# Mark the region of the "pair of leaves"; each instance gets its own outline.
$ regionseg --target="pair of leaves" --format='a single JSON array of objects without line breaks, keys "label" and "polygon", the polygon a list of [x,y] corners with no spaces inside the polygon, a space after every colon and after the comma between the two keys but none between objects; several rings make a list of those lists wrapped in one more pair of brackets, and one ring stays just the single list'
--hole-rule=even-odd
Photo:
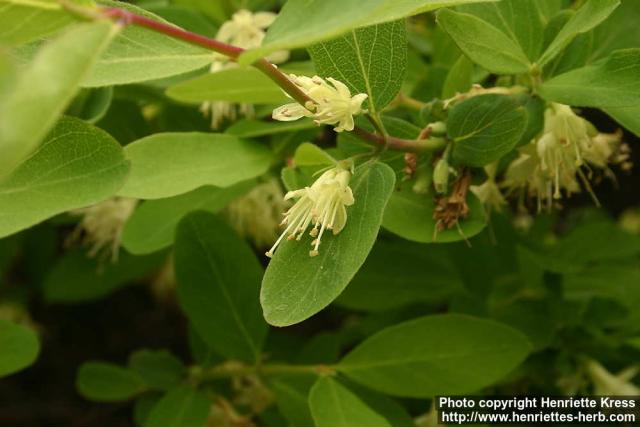
[{"label": "pair of leaves", "polygon": [[38,51],[32,61],[20,74],[5,96],[0,99],[0,179],[7,176],[22,161],[33,152],[71,101],[82,81],[115,34],[117,27],[108,21],[77,25],[45,45]]},{"label": "pair of leaves", "polygon": [[119,193],[123,196],[144,199],[159,199],[179,195],[205,185],[213,185],[219,187],[227,187],[265,173],[271,164],[272,155],[267,148],[248,141],[242,140],[230,135],[207,133],[159,133],[141,139],[126,146],[124,151],[131,164],[131,173],[126,183]]},{"label": "pair of leaves", "polygon": [[619,4],[619,0],[588,0],[566,23],[542,53],[545,19],[542,3],[536,0],[504,0],[499,3],[479,6],[473,6],[466,9],[467,13],[456,12],[446,9],[438,12],[437,20],[440,26],[453,38],[460,49],[473,61],[489,71],[499,74],[516,74],[529,72],[534,63],[542,67],[551,61],[579,35],[590,31],[607,18]]},{"label": "pair of leaves", "polygon": [[103,131],[75,118],[63,118],[49,134],[42,145],[6,179],[0,183],[0,205],[4,206],[0,214],[0,237],[6,236],[31,226],[59,213],[99,202],[114,194],[124,184],[129,168],[121,147],[113,138]]},{"label": "pair of leaves", "polygon": [[[397,20],[409,16],[448,6],[477,2],[485,0],[411,0],[399,2],[395,0],[369,0],[364,9],[362,2],[357,0],[290,0],[285,4],[276,20],[271,26],[261,47],[244,53],[240,58],[241,63],[248,64],[275,51],[305,47],[324,41],[336,38],[354,29]],[[304,25],[299,24],[304,21]]]}]

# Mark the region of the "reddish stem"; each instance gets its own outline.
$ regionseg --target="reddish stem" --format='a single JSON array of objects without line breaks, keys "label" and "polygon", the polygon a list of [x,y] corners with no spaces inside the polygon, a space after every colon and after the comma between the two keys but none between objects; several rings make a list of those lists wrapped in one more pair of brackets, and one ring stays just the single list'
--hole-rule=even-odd
[{"label": "reddish stem", "polygon": [[[125,25],[133,24],[139,26],[212,50],[236,60],[246,49],[224,43],[217,40],[188,31],[182,29],[173,25],[160,22],[155,20],[123,9],[111,7],[104,7],[100,9],[102,15],[110,19],[119,21]],[[384,145],[391,149],[402,151],[432,151],[442,148],[446,143],[443,139],[425,140],[406,140],[389,136],[385,137],[376,135],[356,126],[353,133],[362,139],[377,145]],[[252,64],[270,78],[294,99],[303,106],[307,107],[308,102],[312,100],[282,72],[274,65],[264,58]]]}]

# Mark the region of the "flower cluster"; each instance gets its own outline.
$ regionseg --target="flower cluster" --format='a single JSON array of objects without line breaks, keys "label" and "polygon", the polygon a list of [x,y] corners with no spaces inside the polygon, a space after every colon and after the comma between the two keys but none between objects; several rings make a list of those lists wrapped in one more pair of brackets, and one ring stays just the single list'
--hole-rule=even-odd
[{"label": "flower cluster", "polygon": [[[222,42],[246,49],[258,48],[266,35],[265,31],[273,22],[277,15],[270,12],[261,12],[253,13],[247,10],[240,10],[233,15],[232,19],[222,24],[215,38]],[[240,115],[251,117],[255,113],[252,104],[243,104],[237,105],[224,101],[206,101],[201,106],[201,112],[211,117],[211,127],[217,129],[225,119],[235,120]],[[209,72],[214,73],[224,70],[237,67],[236,62],[231,62],[226,56],[219,54],[215,54]],[[277,51],[266,58],[273,63],[283,63],[289,58],[289,51]]]},{"label": "flower cluster", "polygon": [[314,239],[311,244],[313,248],[310,252],[310,256],[317,256],[322,236],[326,230],[331,230],[335,236],[342,231],[346,224],[347,218],[346,206],[354,205],[354,198],[349,183],[351,176],[351,172],[340,165],[326,171],[309,187],[289,192],[285,196],[285,200],[297,199],[294,205],[284,213],[284,219],[280,225],[287,226],[271,249],[266,253],[267,257],[272,257],[277,247],[286,235],[289,240],[300,240],[308,228],[313,224],[313,227],[309,233]]},{"label": "flower cluster", "polygon": [[589,177],[593,174],[594,169],[600,170],[607,174],[612,175],[608,168],[608,164],[620,164],[625,168],[629,167],[627,146],[621,143],[621,133],[607,134],[598,133],[591,123],[575,114],[569,105],[552,104],[546,109],[544,131],[540,137],[521,148],[519,157],[510,164],[506,172],[503,186],[512,191],[525,187],[530,196],[537,197],[539,210],[545,201],[550,208],[553,201],[561,198],[563,191],[567,196],[581,191],[581,183],[590,191]]},{"label": "flower cluster", "polygon": [[120,247],[123,229],[126,222],[133,212],[137,203],[136,199],[116,197],[88,207],[73,210],[68,213],[74,216],[78,216],[82,218],[72,236],[72,241],[83,235],[82,240],[84,244],[92,246],[89,252],[89,256],[96,256],[102,249],[107,248],[111,255],[112,261],[117,261],[119,247]]},{"label": "flower cluster", "polygon": [[312,77],[289,75],[290,80],[304,92],[311,100],[304,106],[297,103],[292,103],[281,106],[273,111],[273,119],[281,121],[293,121],[305,117],[312,117],[316,124],[336,125],[333,129],[337,132],[354,130],[354,121],[353,116],[366,112],[362,107],[362,103],[367,99],[368,95],[363,93],[357,94],[352,97],[349,88],[343,83],[332,78],[323,79],[317,76]]},{"label": "flower cluster", "polygon": [[287,208],[288,204],[283,198],[284,194],[279,182],[276,178],[272,178],[267,181],[256,186],[247,194],[231,202],[225,210],[225,215],[232,227],[241,236],[250,238],[256,247],[261,248],[269,247],[278,237],[277,231],[281,213]]}]

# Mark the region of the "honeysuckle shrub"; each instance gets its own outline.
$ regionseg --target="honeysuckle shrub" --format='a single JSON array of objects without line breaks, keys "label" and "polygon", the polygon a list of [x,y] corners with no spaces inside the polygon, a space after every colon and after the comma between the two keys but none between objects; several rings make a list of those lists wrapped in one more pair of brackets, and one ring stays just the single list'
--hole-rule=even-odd
[{"label": "honeysuckle shrub", "polygon": [[[52,394],[68,394],[72,383],[83,398],[108,408],[92,425],[182,426],[406,427],[435,425],[433,398],[438,395],[583,394],[639,394],[636,375],[640,351],[640,183],[633,166],[640,126],[640,1],[633,0],[209,0],[114,1],[68,0],[0,0],[0,376],[0,403],[23,401],[14,391],[26,385],[33,370],[41,383],[67,362],[76,377],[54,384]],[[37,425],[54,420],[69,426],[76,416],[29,410],[13,414],[7,405],[7,425]],[[140,313],[171,313],[142,333],[133,326]],[[64,323],[89,328],[99,319],[102,329],[69,335]],[[116,401],[128,409],[125,422],[108,411]],[[60,348],[79,347],[81,356],[66,360]],[[112,310],[120,300],[131,301],[124,312]]]}]

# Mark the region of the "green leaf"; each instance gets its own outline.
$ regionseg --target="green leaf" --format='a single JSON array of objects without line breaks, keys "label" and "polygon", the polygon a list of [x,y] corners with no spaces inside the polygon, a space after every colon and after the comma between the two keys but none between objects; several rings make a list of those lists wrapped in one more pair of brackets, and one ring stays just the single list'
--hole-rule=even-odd
[{"label": "green leaf", "polygon": [[539,89],[540,94],[547,100],[575,106],[606,108],[629,108],[636,107],[640,102],[640,48],[616,51],[602,62],[565,73],[543,83]]},{"label": "green leaf", "polygon": [[[271,26],[263,43],[260,48],[251,50],[241,56],[240,63],[248,64],[275,51],[309,46],[320,42],[338,37],[354,29],[396,20],[443,7],[478,2],[486,0],[408,0],[404,1],[390,0],[368,0],[365,8],[360,0],[289,0],[282,9],[277,19]],[[304,21],[304,25],[299,24]]]},{"label": "green leaf", "polygon": [[454,161],[467,166],[481,167],[497,160],[504,155],[510,152],[520,140],[527,126],[527,111],[522,107],[511,97],[493,94],[486,94],[473,97],[457,104],[451,109],[448,119],[448,134],[454,142],[452,154]]},{"label": "green leaf", "polygon": [[500,30],[489,23],[473,15],[457,12],[447,9],[443,9],[437,13],[437,22],[454,40],[460,49],[474,62],[491,72],[501,74],[515,74],[527,72],[530,66],[530,61],[517,43]]},{"label": "green leaf", "polygon": [[51,34],[59,30],[74,21],[70,14],[62,10],[58,3],[54,0],[41,0],[37,3],[33,2],[0,2],[0,45],[15,45],[22,44],[38,40]]},{"label": "green leaf", "polygon": [[473,194],[469,193],[467,199],[470,211],[467,217],[459,221],[459,228],[436,231],[436,222],[434,218],[435,203],[432,194],[416,194],[411,187],[411,182],[401,184],[392,195],[386,208],[382,224],[384,228],[405,239],[422,243],[448,243],[467,239],[476,235],[484,229],[487,223],[485,211],[480,201]]},{"label": "green leaf", "polygon": [[637,25],[640,18],[640,2],[633,0],[622,0],[620,6],[608,17],[606,21],[597,27],[594,31],[593,49],[590,60],[596,60],[608,56],[612,51],[629,48],[640,47],[640,26]]},{"label": "green leaf", "polygon": [[604,108],[605,112],[612,117],[619,123],[635,134],[636,136],[640,136],[640,104],[635,106],[627,107],[608,107]]},{"label": "green leaf", "polygon": [[85,89],[81,90],[67,110],[66,114],[75,116],[91,123],[95,123],[102,119],[106,114],[111,104],[113,96],[113,87],[105,87],[94,89]]},{"label": "green leaf", "polygon": [[71,101],[81,81],[114,35],[117,28],[112,23],[100,21],[88,24],[77,25],[45,45],[39,50],[31,63],[22,70],[12,89],[0,104],[0,180],[33,152]]},{"label": "green leaf", "polygon": [[270,262],[263,279],[260,299],[266,321],[275,326],[286,326],[301,322],[320,311],[334,300],[345,288],[364,262],[375,241],[382,219],[384,208],[392,192],[395,180],[395,172],[385,164],[362,165],[356,172],[350,183],[356,203],[347,209],[348,220],[345,227],[338,236],[325,235],[318,257],[309,257],[309,248],[310,238],[306,238],[301,241],[287,241],[281,244]]},{"label": "green leaf", "polygon": [[117,264],[94,258],[89,258],[85,252],[80,250],[74,250],[61,257],[47,276],[43,284],[43,290],[45,301],[52,303],[75,303],[91,301],[101,298],[122,287],[143,279],[153,272],[165,259],[166,254],[159,254],[143,257],[134,257],[122,251],[119,255]]},{"label": "green leaf", "polygon": [[542,55],[537,62],[540,67],[542,67],[559,54],[577,36],[593,29],[606,19],[620,4],[620,0],[587,0],[585,4],[574,14],[564,26]]},{"label": "green leaf", "polygon": [[80,367],[77,374],[76,383],[76,388],[81,395],[89,400],[110,402],[127,400],[144,391],[145,387],[143,381],[135,372],[109,363],[97,362],[87,362]]},{"label": "green leaf", "polygon": [[103,131],[74,118],[63,118],[47,137],[45,141],[31,157],[17,168],[6,180],[0,183],[0,206],[4,206],[0,212],[0,238],[31,226],[62,212],[99,202],[114,194],[122,185],[128,172],[128,165],[119,144]]},{"label": "green leaf", "polygon": [[186,369],[182,362],[166,350],[155,351],[147,350],[139,350],[131,355],[129,361],[129,368],[135,372],[137,372],[149,389],[166,390],[178,385],[183,379],[186,373]]},{"label": "green leaf", "polygon": [[288,99],[280,87],[268,77],[258,70],[253,68],[233,68],[200,76],[177,84],[168,88],[166,92],[167,96],[178,101],[190,103],[200,103],[206,101],[216,101],[239,102],[258,104],[269,104],[286,102]]},{"label": "green leaf", "polygon": [[315,376],[295,376],[290,377],[279,377],[272,381],[271,385],[276,397],[276,403],[280,411],[293,426],[300,427],[315,427],[313,421],[308,402],[308,397],[310,389],[314,382]]},{"label": "green leaf", "polygon": [[543,46],[545,17],[543,11],[543,1],[537,0],[502,0],[498,2],[466,5],[459,7],[458,11],[471,14],[489,23],[503,33],[519,46],[530,62],[535,61],[539,56]]},{"label": "green leaf", "polygon": [[35,333],[30,329],[24,326],[0,319],[0,378],[19,371],[34,363],[39,354],[40,348],[39,342]]},{"label": "green leaf", "polygon": [[461,395],[477,391],[500,380],[523,361],[531,349],[531,345],[521,333],[497,322],[468,316],[450,314],[425,317],[395,325],[385,329],[366,340],[344,357],[337,367],[339,371],[361,384],[391,395],[424,398],[439,395]]},{"label": "green leaf", "polygon": [[329,377],[321,377],[311,389],[309,399],[309,403],[316,427],[391,427],[387,420],[364,403],[360,398],[338,382]]},{"label": "green leaf", "polygon": [[310,47],[308,50],[319,75],[325,77],[332,77],[347,85],[353,95],[360,93],[368,94],[369,111],[373,113],[381,110],[395,98],[403,83],[407,65],[407,39],[406,24],[404,20],[400,20],[372,26],[351,31],[339,38]]},{"label": "green leaf", "polygon": [[158,133],[133,142],[125,147],[125,153],[131,164],[130,176],[119,194],[124,196],[142,199],[154,199],[170,197],[188,192],[204,185],[212,185],[220,187],[227,187],[263,174],[268,170],[272,159],[269,150],[259,144],[241,140],[229,134],[195,133]]},{"label": "green leaf", "polygon": [[184,386],[173,390],[166,394],[162,399],[158,401],[149,414],[143,427],[203,427],[207,419],[212,403],[203,392]]},{"label": "green leaf", "polygon": [[146,201],[137,208],[127,222],[122,235],[122,245],[130,252],[134,254],[148,254],[172,245],[174,238],[175,229],[182,218],[191,211],[202,210],[215,213],[224,208],[229,202],[250,190],[255,184],[255,180],[250,180],[239,183],[227,188],[221,188],[210,186],[205,186],[190,192],[170,198]]},{"label": "green leaf", "polygon": [[327,166],[336,165],[336,161],[333,157],[316,145],[311,143],[303,143],[297,148],[293,158],[295,166],[299,167],[312,166]]},{"label": "green leaf", "polygon": [[640,322],[640,314],[637,309],[640,302],[640,270],[636,260],[618,260],[590,266],[581,272],[568,274],[563,277],[563,293],[566,298],[572,300],[587,300],[598,297],[614,300],[628,309],[631,324],[636,331]]},{"label": "green leaf", "polygon": [[[214,57],[211,51],[136,25],[129,25],[116,37],[97,62],[83,83],[84,86],[91,87],[121,85],[160,79],[184,73],[210,65]],[[101,0],[101,3],[107,6],[120,7],[155,20],[166,23],[164,20],[138,7],[122,2]]]},{"label": "green leaf", "polygon": [[473,77],[475,69],[474,64],[465,56],[460,56],[447,75],[442,91],[442,99],[448,99],[454,96],[458,93],[465,93],[470,89],[473,83]]},{"label": "green leaf", "polygon": [[362,267],[336,302],[351,309],[375,312],[389,310],[418,303],[438,303],[454,293],[463,289],[462,283],[450,260],[444,247],[428,246],[401,241],[384,241],[378,241]]},{"label": "green leaf", "polygon": [[175,263],[176,277],[179,284],[177,289],[180,304],[198,333],[208,345],[219,353],[228,357],[249,361],[258,361],[267,330],[267,326],[260,315],[259,300],[259,290],[262,268],[250,247],[236,235],[232,230],[213,215],[205,212],[195,212],[182,219],[177,229],[175,248]]},{"label": "green leaf", "polygon": [[227,128],[224,133],[236,136],[240,138],[253,138],[303,130],[310,129],[316,127],[315,123],[310,119],[304,117],[303,119],[289,122],[278,122],[276,121],[268,122],[253,120],[241,120],[237,121]]}]

